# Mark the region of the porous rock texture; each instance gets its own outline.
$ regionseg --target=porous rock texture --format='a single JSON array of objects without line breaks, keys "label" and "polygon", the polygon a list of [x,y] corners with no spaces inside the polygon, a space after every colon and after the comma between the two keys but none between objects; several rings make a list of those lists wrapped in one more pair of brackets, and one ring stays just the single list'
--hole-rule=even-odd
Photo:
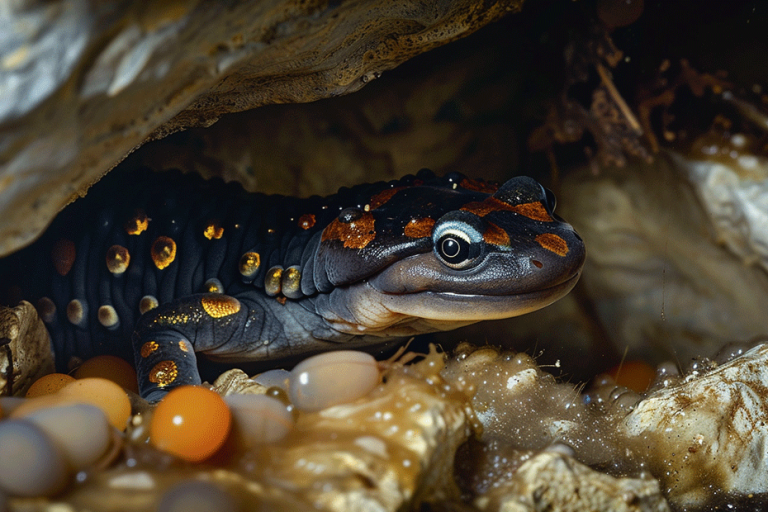
[{"label": "porous rock texture", "polygon": [[232,3],[187,1],[149,2],[66,0],[54,3],[19,0],[0,5],[0,124],[0,256],[33,240],[59,209],[142,143],[191,126],[210,126],[224,113],[240,111],[272,103],[304,102],[349,93],[415,55],[468,34],[507,13],[519,9],[523,0],[474,1],[470,0],[428,2],[371,0],[338,3],[312,0],[255,0]]}]

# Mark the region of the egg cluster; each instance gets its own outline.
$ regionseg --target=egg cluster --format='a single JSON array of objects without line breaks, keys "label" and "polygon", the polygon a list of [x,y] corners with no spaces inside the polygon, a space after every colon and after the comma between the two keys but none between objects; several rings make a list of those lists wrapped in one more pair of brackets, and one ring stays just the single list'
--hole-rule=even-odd
[{"label": "egg cluster", "polygon": [[[156,449],[193,464],[214,459],[223,451],[244,451],[280,441],[293,430],[297,416],[303,412],[318,411],[338,404],[352,402],[368,393],[381,382],[379,365],[371,355],[353,351],[338,351],[318,355],[303,361],[292,371],[274,370],[248,380],[252,387],[248,394],[229,394],[223,397],[205,386],[178,386],[153,408],[136,396],[136,375],[130,364],[117,357],[101,356],[85,362],[71,375],[53,373],[41,378],[30,387],[25,398],[0,398],[0,498],[4,494],[14,497],[40,497],[57,495],[75,480],[80,483],[94,470],[115,463],[126,450],[136,424],[147,426],[148,438],[142,439]],[[169,489],[162,499],[184,502],[190,498],[182,487]],[[209,491],[219,497],[215,488]]]}]

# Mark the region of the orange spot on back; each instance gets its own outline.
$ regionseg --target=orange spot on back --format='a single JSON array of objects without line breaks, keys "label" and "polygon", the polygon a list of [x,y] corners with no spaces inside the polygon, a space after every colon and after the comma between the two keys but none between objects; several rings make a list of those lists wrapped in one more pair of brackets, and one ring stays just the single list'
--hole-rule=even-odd
[{"label": "orange spot on back", "polygon": [[465,178],[458,184],[463,188],[470,190],[491,194],[495,193],[499,189],[499,184],[495,182],[488,182],[484,180],[478,179]]},{"label": "orange spot on back", "polygon": [[375,219],[371,213],[365,212],[358,218],[348,223],[342,223],[337,217],[323,232],[322,241],[333,240],[338,240],[343,242],[345,248],[362,249],[368,245],[375,237],[374,223]]},{"label": "orange spot on back", "polygon": [[406,187],[395,187],[393,188],[386,189],[371,197],[369,204],[371,209],[375,209],[381,206],[390,200],[396,193],[405,188]]},{"label": "orange spot on back", "polygon": [[65,277],[71,269],[75,261],[76,255],[76,249],[73,241],[66,239],[61,239],[53,244],[51,255],[53,264],[58,274]]},{"label": "orange spot on back", "polygon": [[567,243],[564,239],[557,235],[549,233],[545,233],[540,235],[536,236],[535,240],[544,248],[562,257],[566,256],[569,251]]},{"label": "orange spot on back", "polygon": [[175,260],[176,252],[176,244],[174,240],[165,236],[159,236],[154,242],[151,248],[151,256],[155,266],[159,269],[163,269],[167,267]]},{"label": "orange spot on back", "polygon": [[488,222],[485,232],[483,234],[484,242],[501,247],[507,247],[511,244],[508,234],[500,227],[492,223]]},{"label": "orange spot on back", "polygon": [[209,240],[214,239],[221,239],[225,230],[221,227],[218,220],[211,220],[206,226],[202,234]]},{"label": "orange spot on back", "polygon": [[139,235],[148,229],[148,225],[149,219],[144,211],[140,209],[137,209],[133,218],[129,219],[125,224],[125,228],[126,232],[130,235]]},{"label": "orange spot on back", "polygon": [[411,238],[421,238],[431,236],[433,226],[435,225],[435,220],[429,217],[424,217],[426,218],[414,219],[407,223],[404,229],[404,235]]},{"label": "orange spot on back", "polygon": [[303,214],[298,220],[298,224],[301,229],[307,230],[311,228],[315,225],[316,221],[315,215],[311,214]]}]

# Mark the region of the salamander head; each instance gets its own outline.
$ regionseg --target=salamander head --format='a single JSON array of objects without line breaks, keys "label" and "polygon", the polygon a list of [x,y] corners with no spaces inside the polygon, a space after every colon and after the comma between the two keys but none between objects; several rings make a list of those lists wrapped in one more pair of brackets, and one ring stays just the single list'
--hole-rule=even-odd
[{"label": "salamander head", "polygon": [[529,177],[514,177],[499,188],[455,175],[445,178],[431,178],[407,187],[386,189],[373,197],[366,208],[345,209],[323,232],[313,267],[314,284],[321,293],[316,302],[316,309],[334,329],[347,333],[387,336],[404,336],[449,329],[483,320],[513,317],[545,307],[568,293],[577,282],[585,259],[585,245],[572,227],[554,215],[555,197],[537,182]]}]

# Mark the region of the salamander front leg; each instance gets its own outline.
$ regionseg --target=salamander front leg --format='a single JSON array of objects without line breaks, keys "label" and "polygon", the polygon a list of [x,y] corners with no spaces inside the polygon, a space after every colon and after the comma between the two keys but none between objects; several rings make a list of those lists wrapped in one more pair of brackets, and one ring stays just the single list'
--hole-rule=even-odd
[{"label": "salamander front leg", "polygon": [[213,350],[227,344],[234,338],[242,336],[249,309],[241,307],[241,303],[236,298],[220,294],[199,294],[178,299],[148,311],[139,320],[132,340],[140,394],[147,400],[156,401],[162,398],[172,389],[181,385],[201,383],[195,352]]},{"label": "salamander front leg", "polygon": [[202,383],[197,366],[196,356],[192,344],[182,333],[168,329],[163,330],[159,329],[155,332],[146,331],[145,335],[134,339],[134,347],[137,376],[141,396],[150,401],[157,401],[162,399],[172,388],[183,385],[198,385]]}]

